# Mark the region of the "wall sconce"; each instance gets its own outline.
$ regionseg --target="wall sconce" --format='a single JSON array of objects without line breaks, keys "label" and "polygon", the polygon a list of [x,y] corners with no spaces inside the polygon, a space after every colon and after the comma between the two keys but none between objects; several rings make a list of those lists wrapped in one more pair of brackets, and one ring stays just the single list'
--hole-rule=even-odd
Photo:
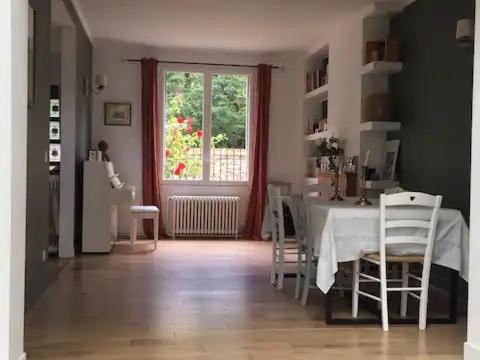
[{"label": "wall sconce", "polygon": [[473,48],[474,36],[474,25],[472,19],[464,18],[457,21],[456,39],[460,47],[467,49],[467,50]]},{"label": "wall sconce", "polygon": [[105,74],[98,74],[95,76],[95,80],[93,86],[90,85],[90,80],[88,77],[84,79],[84,95],[89,95],[91,91],[94,94],[99,94],[106,88],[108,84],[107,79],[107,75]]}]

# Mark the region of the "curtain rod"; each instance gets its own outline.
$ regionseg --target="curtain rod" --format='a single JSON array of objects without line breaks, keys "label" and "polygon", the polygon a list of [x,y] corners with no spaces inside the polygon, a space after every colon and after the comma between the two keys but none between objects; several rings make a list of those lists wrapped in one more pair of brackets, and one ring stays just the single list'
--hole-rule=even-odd
[{"label": "curtain rod", "polygon": [[[169,64],[177,64],[198,65],[219,66],[240,67],[256,68],[258,66],[256,65],[251,65],[233,64],[217,63],[195,62],[172,61],[159,60],[157,58],[156,62],[158,63]],[[135,59],[125,58],[121,57],[119,61],[126,62],[140,62],[143,60],[141,59]],[[273,69],[283,69],[283,67],[281,66],[272,66]]]}]

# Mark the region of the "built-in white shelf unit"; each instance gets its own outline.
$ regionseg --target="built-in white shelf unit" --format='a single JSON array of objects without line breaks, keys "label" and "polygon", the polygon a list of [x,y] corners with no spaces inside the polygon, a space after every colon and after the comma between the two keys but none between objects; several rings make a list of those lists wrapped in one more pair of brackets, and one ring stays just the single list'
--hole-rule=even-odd
[{"label": "built-in white shelf unit", "polygon": [[402,0],[391,0],[389,1],[377,1],[373,2],[366,7],[364,13],[364,18],[389,17],[390,17],[402,11],[403,8],[407,5],[408,1]]},{"label": "built-in white shelf unit", "polygon": [[328,84],[326,84],[316,89],[306,93],[305,95],[305,99],[308,100],[315,100],[322,101],[328,99]]},{"label": "built-in white shelf unit", "polygon": [[[395,38],[390,36],[390,21],[392,16],[401,12],[409,1],[393,1],[374,1],[365,8],[363,14],[362,33],[363,63],[361,67],[361,90],[362,112],[360,116],[360,164],[364,163],[367,152],[370,153],[368,167],[375,168],[377,175],[381,175],[385,166],[385,147],[389,132],[401,131],[401,123],[392,121],[393,117],[389,108],[392,101],[390,89],[391,77],[402,72],[404,66],[398,55],[399,50],[395,46]],[[388,188],[399,186],[399,182],[388,180],[366,181],[367,189],[378,192],[382,191]],[[375,43],[382,44],[376,50],[371,50]],[[371,55],[376,51],[376,56]]]},{"label": "built-in white shelf unit", "polygon": [[308,141],[313,141],[322,139],[326,139],[330,138],[333,134],[333,132],[331,131],[323,131],[321,132],[314,133],[306,135],[305,136],[305,140]]},{"label": "built-in white shelf unit", "polygon": [[362,132],[369,131],[383,131],[387,132],[392,131],[399,131],[401,128],[401,123],[397,122],[381,121],[372,121],[370,122],[366,122],[361,124],[360,129]]},{"label": "built-in white shelf unit", "polygon": [[362,69],[362,75],[389,75],[401,72],[403,67],[402,62],[374,61],[368,64],[364,65]]},{"label": "built-in white shelf unit", "polygon": [[[328,108],[329,88],[328,69],[329,53],[329,46],[326,45],[319,48],[308,55],[305,61],[305,89],[303,109],[304,109],[304,127],[305,153],[307,168],[307,174],[312,174],[311,168],[316,156],[317,147],[322,140],[329,138],[334,134],[328,123]],[[309,184],[315,184],[318,180],[314,177],[307,177],[305,181]],[[322,131],[312,133],[314,125],[320,129],[327,128]],[[316,78],[315,83],[308,83],[307,78],[312,81],[312,72]]]}]

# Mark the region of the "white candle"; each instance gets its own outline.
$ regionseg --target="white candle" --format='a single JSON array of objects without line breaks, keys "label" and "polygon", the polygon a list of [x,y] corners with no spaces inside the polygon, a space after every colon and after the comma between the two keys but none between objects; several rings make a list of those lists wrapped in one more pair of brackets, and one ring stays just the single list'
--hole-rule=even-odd
[{"label": "white candle", "polygon": [[370,154],[370,150],[367,150],[367,151],[364,163],[364,167],[368,167],[368,165]]}]

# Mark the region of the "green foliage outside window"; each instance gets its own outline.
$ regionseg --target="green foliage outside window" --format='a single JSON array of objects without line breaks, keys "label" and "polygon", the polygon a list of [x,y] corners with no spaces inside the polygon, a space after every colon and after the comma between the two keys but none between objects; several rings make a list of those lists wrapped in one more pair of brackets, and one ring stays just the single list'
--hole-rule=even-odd
[{"label": "green foliage outside window", "polygon": [[[165,77],[166,85],[166,109],[165,156],[164,179],[179,179],[198,180],[202,178],[203,111],[204,93],[204,77],[202,73],[175,72],[167,72]],[[244,75],[214,75],[212,79],[212,119],[211,148],[245,149],[246,137],[247,88],[248,78]]]}]

